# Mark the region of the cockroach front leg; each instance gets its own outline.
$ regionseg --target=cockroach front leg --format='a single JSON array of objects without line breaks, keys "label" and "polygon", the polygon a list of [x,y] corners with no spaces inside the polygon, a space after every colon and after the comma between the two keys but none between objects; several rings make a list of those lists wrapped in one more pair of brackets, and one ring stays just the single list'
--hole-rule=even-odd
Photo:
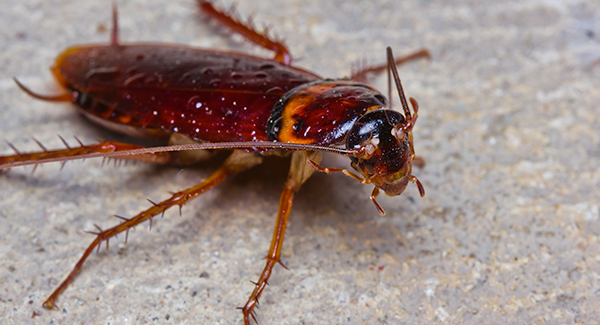
[{"label": "cockroach front leg", "polygon": [[[366,178],[363,178],[353,173],[346,169],[324,167],[313,161],[309,159],[307,161],[310,166],[316,170],[322,172],[329,174],[338,172],[342,172],[345,175],[355,179],[359,181],[364,184],[368,184],[372,181]],[[375,186],[370,197],[376,209],[381,216],[385,215],[385,211],[382,206],[378,203],[376,199],[379,194],[379,187]],[[420,188],[422,188],[419,181]]]},{"label": "cockroach front leg", "polygon": [[185,190],[175,193],[168,199],[158,203],[153,203],[153,206],[129,219],[121,218],[124,220],[121,224],[106,230],[100,230],[94,233],[96,237],[86,250],[67,277],[60,285],[47,299],[42,305],[47,308],[57,308],[55,303],[59,295],[67,288],[81,268],[88,256],[104,241],[108,244],[109,239],[125,231],[127,240],[128,231],[133,227],[147,220],[151,222],[153,217],[159,214],[163,214],[170,207],[177,206],[181,207],[189,201],[195,198],[219,184],[229,176],[254,166],[260,163],[262,159],[254,154],[241,151],[234,151],[234,153],[226,160],[224,164],[201,183]]},{"label": "cockroach front leg", "polygon": [[284,186],[280,199],[276,222],[269,251],[266,257],[266,264],[260,277],[257,282],[253,282],[255,287],[247,302],[244,307],[240,307],[243,313],[245,325],[250,325],[250,316],[256,323],[256,313],[254,309],[258,304],[258,300],[263,292],[273,271],[274,266],[278,263],[285,268],[288,269],[281,261],[281,252],[286,228],[295,193],[314,171],[310,166],[306,163],[307,159],[311,160],[315,159],[320,161],[321,156],[310,152],[293,152],[292,161],[289,173]]},{"label": "cockroach front leg", "polygon": [[323,172],[329,174],[340,172],[347,176],[355,179],[359,181],[363,184],[369,184],[370,182],[369,180],[361,177],[352,172],[347,169],[340,168],[336,168],[324,167],[312,160],[308,159],[307,162],[311,167],[318,171]]}]

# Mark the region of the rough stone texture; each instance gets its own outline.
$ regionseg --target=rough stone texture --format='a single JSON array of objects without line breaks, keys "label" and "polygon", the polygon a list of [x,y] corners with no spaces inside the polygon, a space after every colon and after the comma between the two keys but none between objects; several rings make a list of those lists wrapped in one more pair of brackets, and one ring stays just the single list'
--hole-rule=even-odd
[{"label": "rough stone texture", "polygon": [[[380,199],[388,214],[381,218],[368,200],[371,189],[341,175],[315,175],[297,195],[284,248],[284,259],[290,271],[277,267],[258,311],[260,324],[597,324],[600,317],[600,107],[600,66],[592,63],[600,57],[600,2],[579,0],[347,1],[294,0],[278,3],[262,0],[241,2],[237,8],[243,17],[253,13],[257,22],[273,25],[297,57],[296,64],[327,76],[346,76],[352,63],[361,58],[381,63],[388,44],[400,55],[426,46],[434,58],[407,64],[399,69],[407,93],[418,100],[422,110],[415,132],[415,148],[428,164],[415,172],[426,188],[427,196],[421,199],[413,185],[401,197]],[[129,216],[149,206],[145,199],[167,199],[167,192],[192,186],[219,164],[183,169],[136,164],[114,168],[95,161],[68,163],[60,173],[57,165],[42,166],[31,176],[31,168],[16,168],[0,176],[0,324],[241,324],[241,313],[233,308],[243,305],[263,266],[288,161],[270,158],[264,165],[237,177],[184,207],[181,219],[174,210],[155,222],[151,232],[144,225],[131,232],[126,246],[122,236],[88,260],[78,278],[59,299],[60,311],[45,311],[40,304],[64,278],[93,237],[83,232],[117,224],[112,214]],[[0,12],[0,136],[25,151],[36,149],[33,136],[52,149],[61,146],[57,133],[73,142],[74,134],[86,142],[119,138],[90,124],[69,105],[39,102],[23,94],[10,79],[14,75],[37,92],[58,93],[48,69],[56,55],[68,45],[109,40],[110,1],[79,1],[3,0]],[[122,41],[157,41],[236,50],[263,55],[269,54],[200,20],[193,1],[118,1]],[[347,166],[345,159],[333,157],[325,160],[326,165]],[[386,77],[380,76],[372,84],[385,91]],[[0,145],[1,154],[11,154],[7,145]]]}]

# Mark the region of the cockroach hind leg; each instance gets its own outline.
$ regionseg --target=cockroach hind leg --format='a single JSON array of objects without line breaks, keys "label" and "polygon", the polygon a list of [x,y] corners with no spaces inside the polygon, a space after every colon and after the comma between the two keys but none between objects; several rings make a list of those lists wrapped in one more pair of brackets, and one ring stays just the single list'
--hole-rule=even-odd
[{"label": "cockroach hind leg", "polygon": [[[59,136],[68,149],[46,150],[42,147],[42,151],[26,153],[15,151],[18,154],[10,156],[0,156],[0,169],[5,169],[19,166],[34,165],[52,162],[58,162],[65,163],[71,160],[95,157],[107,157],[112,159],[125,160],[142,161],[151,163],[162,164],[173,162],[175,158],[168,152],[161,152],[160,150],[155,152],[145,152],[143,153],[118,155],[120,151],[128,152],[132,150],[144,150],[149,148],[123,143],[105,141],[96,145],[82,145],[79,147],[71,147],[63,138]],[[14,146],[7,144],[15,150]]]},{"label": "cockroach hind leg", "polygon": [[65,94],[50,96],[49,96],[38,94],[34,92],[26,87],[20,82],[18,80],[16,77],[12,77],[14,81],[20,89],[29,95],[37,99],[44,100],[44,101],[67,102],[72,102],[73,95],[69,93]]},{"label": "cockroach hind leg", "polygon": [[97,248],[99,249],[101,243],[106,240],[122,232],[126,231],[145,221],[151,221],[154,216],[162,213],[169,208],[181,204],[185,203],[218,185],[228,177],[257,164],[253,160],[244,161],[239,159],[233,163],[228,160],[218,169],[211,174],[207,179],[196,185],[185,190],[175,193],[168,199],[157,203],[151,202],[152,206],[144,211],[129,219],[123,218],[121,223],[108,229],[104,230],[97,226],[99,232],[94,232],[95,238],[85,251],[69,274],[63,281],[47,299],[43,306],[50,309],[56,307],[55,302],[59,296],[63,293],[79,272],[88,256]]}]

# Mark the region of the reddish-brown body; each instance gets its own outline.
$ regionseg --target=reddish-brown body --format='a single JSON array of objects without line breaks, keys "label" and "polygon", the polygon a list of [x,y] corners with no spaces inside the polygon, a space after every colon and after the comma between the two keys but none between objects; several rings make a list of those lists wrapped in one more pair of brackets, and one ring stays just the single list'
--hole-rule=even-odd
[{"label": "reddish-brown body", "polygon": [[69,49],[57,59],[53,72],[64,87],[78,92],[80,98],[73,98],[88,113],[113,122],[160,132],[153,132],[158,136],[176,132],[197,140],[212,142],[251,141],[266,141],[266,123],[276,102],[287,92],[295,87],[321,78],[312,73],[274,61],[237,53],[213,51],[156,44],[146,45],[113,45],[80,47]]},{"label": "reddish-brown body", "polygon": [[[324,80],[311,72],[275,61],[233,52],[221,52],[160,44],[126,45],[111,45],[76,47],[69,49],[59,56],[52,70],[61,84],[73,92],[73,100],[92,120],[121,132],[149,137],[166,137],[175,132],[201,142],[274,141],[328,146],[346,139],[346,134],[356,119],[373,107],[386,106],[386,98],[376,90],[365,84],[347,80]],[[273,113],[279,114],[282,125],[274,126]],[[266,129],[271,123],[271,130]]]},{"label": "reddish-brown body", "polygon": [[[415,157],[411,132],[417,119],[418,104],[410,97],[414,113],[410,112],[395,65],[415,58],[428,56],[426,49],[396,61],[388,47],[388,65],[361,69],[351,76],[358,81],[323,79],[308,71],[291,66],[291,56],[285,46],[213,7],[211,1],[197,0],[203,11],[253,42],[276,53],[273,60],[238,53],[196,49],[187,47],[157,44],[122,45],[118,41],[116,8],[113,13],[113,35],[111,44],[73,47],[61,54],[52,69],[58,81],[70,93],[56,96],[39,96],[17,82],[22,89],[34,97],[51,101],[72,101],[91,120],[113,130],[133,135],[169,139],[171,146],[151,148],[112,142],[49,151],[40,144],[42,151],[25,154],[13,147],[15,155],[0,157],[0,169],[58,161],[97,157],[108,157],[159,163],[192,163],[207,157],[201,154],[186,156],[174,151],[204,149],[235,149],[222,165],[201,183],[181,191],[130,218],[119,217],[124,222],[105,230],[99,229],[94,240],[66,278],[44,302],[44,307],[57,308],[55,301],[73,280],[87,258],[101,243],[146,221],[174,206],[180,206],[216,186],[230,176],[259,164],[262,160],[261,154],[266,154],[273,150],[292,154],[290,170],[282,192],[274,230],[264,269],[245,305],[241,308],[246,325],[255,317],[255,309],[275,266],[280,260],[283,241],[294,194],[315,170],[326,172],[341,172],[362,182],[375,184],[371,197],[379,213],[385,213],[375,199],[380,189],[389,195],[401,195],[409,182],[417,183],[420,194],[424,195],[423,187],[412,173],[412,164]],[[364,83],[366,73],[386,70],[393,75],[405,115],[387,108],[388,100],[378,91]],[[321,151],[347,155],[360,176],[348,170],[322,167],[319,163]],[[337,148],[337,144],[345,144],[345,149]]]},{"label": "reddish-brown body", "polygon": [[[324,80],[310,72],[272,60],[231,52],[222,52],[157,44],[153,45],[114,45],[76,47],[66,50],[56,61],[53,71],[57,79],[67,89],[73,91],[73,101],[94,121],[122,132],[155,137],[166,137],[175,132],[201,142],[277,141],[292,143],[324,145],[336,144],[343,140],[354,121],[375,105],[382,106],[386,104],[384,96],[366,84],[342,80]],[[276,133],[268,134],[267,126],[274,110],[279,110],[282,123]],[[297,87],[314,82],[291,93]]]}]

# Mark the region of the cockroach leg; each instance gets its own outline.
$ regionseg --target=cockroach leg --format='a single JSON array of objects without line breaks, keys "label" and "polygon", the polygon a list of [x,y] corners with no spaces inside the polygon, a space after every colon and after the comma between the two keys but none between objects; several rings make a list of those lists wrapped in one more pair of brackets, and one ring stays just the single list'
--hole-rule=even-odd
[{"label": "cockroach leg", "polygon": [[[30,162],[34,162],[38,164],[55,161],[64,157],[72,157],[76,160],[76,157],[95,153],[100,154],[144,148],[145,147],[123,143],[106,141],[93,145],[81,145],[77,147],[71,147],[61,138],[65,144],[66,149],[52,150],[48,150],[43,147],[41,152],[26,153],[22,153],[15,148],[12,144],[8,144],[15,151],[16,155],[4,156],[0,156],[0,169],[15,167],[22,165],[31,164]],[[178,163],[178,158],[174,155],[167,152],[157,152],[138,155],[111,156],[110,158],[117,159],[132,160],[159,164]]]},{"label": "cockroach leg", "polygon": [[254,308],[258,305],[258,300],[265,288],[272,273],[274,265],[278,263],[287,269],[281,262],[281,252],[286,228],[293,201],[294,194],[313,171],[312,167],[306,162],[312,160],[306,158],[312,153],[302,152],[294,152],[292,156],[292,161],[289,173],[284,186],[280,199],[276,222],[269,251],[266,257],[266,264],[258,281],[254,283],[255,287],[247,302],[244,307],[239,307],[243,313],[245,325],[250,325],[250,317],[256,321]]},{"label": "cockroach leg", "polygon": [[268,255],[266,257],[267,262],[263,271],[259,279],[255,284],[255,288],[244,307],[240,307],[243,313],[245,325],[249,325],[250,323],[249,317],[251,317],[256,321],[254,308],[258,305],[258,300],[263,292],[272,273],[273,268],[276,263],[280,263],[281,250],[283,243],[285,231],[289,215],[292,205],[295,189],[294,191],[295,184],[289,181],[290,177],[289,175],[280,198],[280,202],[275,229],[274,230],[271,244]]},{"label": "cockroach leg", "polygon": [[374,189],[370,197],[370,198],[374,204],[376,209],[380,215],[384,216],[386,213],[382,207],[376,200],[376,198],[379,194],[379,189],[378,187],[374,187]]},{"label": "cockroach leg", "polygon": [[307,163],[313,168],[318,171],[323,172],[329,174],[338,172],[342,172],[343,174],[347,176],[355,179],[359,181],[364,184],[366,184],[370,183],[370,181],[357,175],[346,169],[340,168],[334,168],[324,167],[320,165],[314,161],[310,159],[307,159]]},{"label": "cockroach leg", "polygon": [[206,179],[197,185],[182,191],[175,193],[168,199],[158,203],[152,203],[152,207],[144,211],[129,219],[120,217],[123,221],[122,223],[109,229],[99,231],[94,233],[96,237],[86,250],[67,277],[51,295],[46,300],[42,305],[47,309],[57,308],[55,303],[59,295],[67,288],[81,268],[86,259],[93,251],[97,247],[104,241],[106,241],[120,233],[127,232],[133,227],[145,221],[150,220],[155,216],[163,213],[169,208],[175,206],[182,206],[189,201],[195,198],[224,181],[227,177],[254,166],[260,163],[263,160],[255,154],[236,150],[224,163],[222,166],[215,171]]},{"label": "cockroach leg", "polygon": [[421,183],[415,176],[411,175],[409,179],[409,181],[410,181],[416,184],[417,186],[421,197],[424,197],[425,193],[424,187],[423,187]]},{"label": "cockroach leg", "polygon": [[226,12],[218,10],[213,6],[212,1],[206,0],[198,0],[198,4],[202,10],[209,16],[215,19],[224,25],[225,25],[255,44],[271,51],[275,52],[274,60],[278,61],[286,65],[290,65],[292,60],[290,52],[282,42],[270,38],[266,30],[262,33],[256,31],[250,19],[245,23],[237,19]]},{"label": "cockroach leg", "polygon": [[328,174],[339,172],[343,172],[344,169],[340,168],[332,168],[324,167],[312,160],[308,159],[307,162],[311,167],[318,171],[327,173]]},{"label": "cockroach leg", "polygon": [[[367,75],[373,73],[380,73],[388,68],[388,63],[372,66],[360,66],[354,71],[352,73],[349,79],[363,82],[367,82]],[[413,60],[424,58],[430,59],[431,55],[427,49],[421,49],[417,51],[402,57],[396,58],[394,61],[395,65],[400,65]],[[391,98],[391,96],[387,98]]]},{"label": "cockroach leg", "polygon": [[15,82],[20,89],[29,95],[37,99],[44,100],[44,101],[65,102],[72,102],[73,95],[70,93],[63,94],[59,95],[51,96],[42,95],[35,93],[26,87],[22,84],[15,78],[13,77],[14,82]]}]

